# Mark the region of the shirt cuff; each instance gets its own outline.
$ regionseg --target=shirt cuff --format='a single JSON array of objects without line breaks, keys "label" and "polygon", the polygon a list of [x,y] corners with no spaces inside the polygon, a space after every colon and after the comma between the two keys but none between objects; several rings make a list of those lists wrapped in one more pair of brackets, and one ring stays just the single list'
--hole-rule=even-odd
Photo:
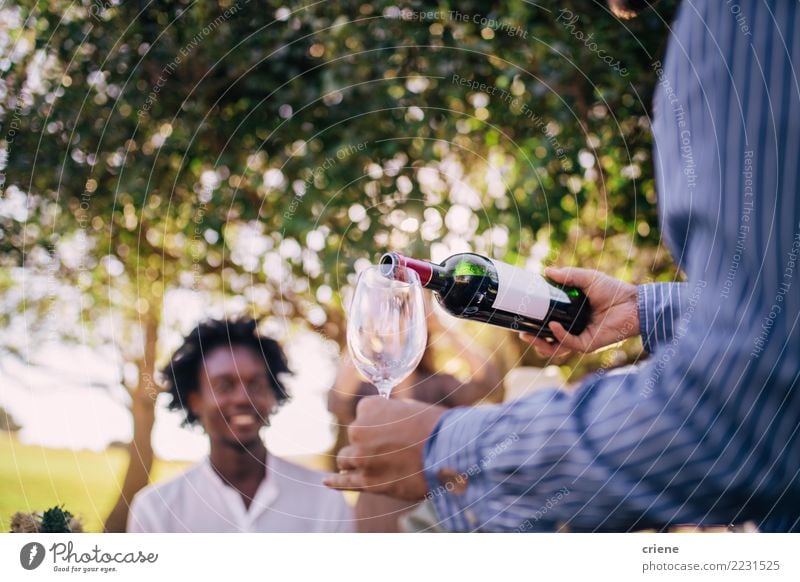
[{"label": "shirt cuff", "polygon": [[424,450],[424,470],[429,489],[426,499],[431,501],[436,511],[440,526],[448,531],[455,532],[476,531],[478,524],[477,514],[471,508],[472,504],[480,501],[479,491],[483,490],[479,452],[481,439],[487,415],[479,407],[453,409],[445,413],[440,419],[427,441]]},{"label": "shirt cuff", "polygon": [[672,339],[674,332],[673,328],[675,321],[680,315],[681,290],[684,284],[678,283],[653,283],[638,285],[638,310],[640,326],[640,333],[644,349],[649,353],[653,353],[658,346]]}]

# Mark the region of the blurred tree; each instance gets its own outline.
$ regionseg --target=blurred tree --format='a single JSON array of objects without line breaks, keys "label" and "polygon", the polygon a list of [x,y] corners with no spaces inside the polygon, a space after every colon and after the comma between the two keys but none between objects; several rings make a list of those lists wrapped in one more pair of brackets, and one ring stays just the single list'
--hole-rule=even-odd
[{"label": "blurred tree", "polygon": [[19,431],[22,427],[4,407],[0,406],[0,431],[10,432],[14,433]]},{"label": "blurred tree", "polygon": [[[4,188],[0,211],[2,313],[11,330],[8,345],[41,331],[61,338],[110,343],[120,351],[128,382],[134,430],[128,473],[106,529],[121,531],[131,497],[147,482],[154,455],[150,442],[157,388],[153,378],[167,295],[179,289],[214,294],[253,314],[302,321],[342,341],[342,291],[351,282],[355,264],[388,247],[438,259],[453,252],[471,250],[535,267],[547,259],[599,268],[621,277],[673,276],[670,262],[660,250],[650,154],[648,105],[655,80],[651,65],[658,59],[675,2],[664,2],[634,21],[617,21],[600,1],[561,2],[556,10],[526,2],[332,2],[293,7],[277,2],[163,0],[159,2],[104,0],[23,0],[0,10],[0,137],[0,179]],[[598,360],[583,358],[581,370]],[[20,351],[30,360],[30,342]]]}]

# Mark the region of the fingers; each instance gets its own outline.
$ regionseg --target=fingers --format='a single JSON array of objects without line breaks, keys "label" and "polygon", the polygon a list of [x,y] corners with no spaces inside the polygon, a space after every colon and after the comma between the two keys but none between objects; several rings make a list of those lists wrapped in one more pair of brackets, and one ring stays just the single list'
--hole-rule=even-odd
[{"label": "fingers", "polygon": [[589,287],[599,274],[598,271],[587,269],[571,267],[547,267],[544,272],[545,276],[560,284],[577,287],[584,290]]},{"label": "fingers", "polygon": [[539,356],[545,358],[562,358],[571,354],[571,350],[557,342],[549,342],[542,338],[526,333],[519,334],[523,340],[531,344]]},{"label": "fingers", "polygon": [[570,334],[560,323],[552,321],[549,325],[550,330],[556,338],[557,342],[557,345],[562,346],[568,350],[582,352],[588,351],[589,347],[587,340],[583,335],[576,335]]},{"label": "fingers", "polygon": [[532,345],[539,355],[547,357],[555,354],[559,346],[554,342],[550,342],[540,337],[538,337],[529,333],[521,333],[520,336],[522,340],[527,342]]},{"label": "fingers", "polygon": [[326,476],[323,480],[324,485],[333,489],[344,490],[363,490],[365,486],[365,480],[363,472],[360,469],[363,456],[359,454],[358,450],[352,446],[345,446],[339,453],[336,460],[340,473]]},{"label": "fingers", "polygon": [[337,463],[340,473],[327,475],[322,481],[324,485],[333,489],[361,491],[365,490],[367,486],[364,468],[365,455],[356,446],[350,445],[341,449],[337,457]]},{"label": "fingers", "polygon": [[342,490],[348,490],[361,491],[365,489],[365,484],[363,474],[356,472],[348,473],[332,474],[325,477],[322,482],[325,486],[333,489]]},{"label": "fingers", "polygon": [[336,458],[337,466],[341,471],[353,471],[362,467],[364,458],[353,445],[342,448]]},{"label": "fingers", "polygon": [[591,346],[590,340],[582,334],[577,336],[569,333],[559,322],[549,322],[549,328],[555,338],[555,342],[548,342],[543,338],[527,333],[520,334],[521,339],[531,344],[541,357],[552,358],[560,358],[565,357],[575,352],[586,352],[590,350]]}]

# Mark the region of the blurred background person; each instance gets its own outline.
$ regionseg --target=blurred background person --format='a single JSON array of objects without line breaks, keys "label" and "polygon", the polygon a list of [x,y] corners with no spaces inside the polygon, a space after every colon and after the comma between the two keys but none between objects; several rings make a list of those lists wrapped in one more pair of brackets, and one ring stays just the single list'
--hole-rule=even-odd
[{"label": "blurred background person", "polygon": [[351,530],[352,514],[341,493],[330,491],[321,485],[322,474],[289,462],[269,453],[260,435],[261,429],[269,425],[271,416],[289,397],[281,378],[290,372],[283,350],[276,340],[259,335],[256,321],[248,319],[236,321],[213,320],[200,324],[189,334],[162,372],[171,401],[168,408],[185,411],[185,425],[201,425],[210,440],[210,456],[171,480],[147,487],[134,497],[128,519],[127,532],[330,532]]}]

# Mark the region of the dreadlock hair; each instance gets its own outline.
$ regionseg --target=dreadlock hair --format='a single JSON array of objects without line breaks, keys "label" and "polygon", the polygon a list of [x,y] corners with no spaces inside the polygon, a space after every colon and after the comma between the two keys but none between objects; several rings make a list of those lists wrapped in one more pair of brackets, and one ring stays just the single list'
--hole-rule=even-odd
[{"label": "dreadlock hair", "polygon": [[168,409],[182,411],[186,414],[181,426],[198,425],[199,419],[192,412],[188,404],[188,394],[199,390],[199,382],[203,358],[216,348],[222,346],[238,346],[249,347],[263,358],[273,391],[279,406],[289,399],[288,391],[280,378],[285,374],[291,374],[285,355],[280,345],[276,340],[259,335],[256,320],[247,318],[235,320],[208,320],[201,323],[184,338],[183,343],[176,351],[169,362],[161,371],[162,378],[171,400],[168,404]]}]

